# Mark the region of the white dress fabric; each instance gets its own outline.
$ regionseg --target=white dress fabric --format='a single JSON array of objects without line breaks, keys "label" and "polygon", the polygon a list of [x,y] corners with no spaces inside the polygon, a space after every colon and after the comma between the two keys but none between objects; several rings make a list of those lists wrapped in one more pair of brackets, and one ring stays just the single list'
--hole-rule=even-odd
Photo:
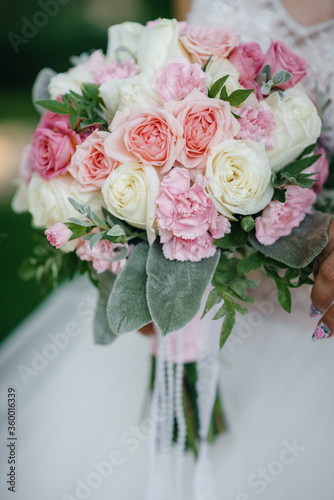
[{"label": "white dress fabric", "polygon": [[[82,277],[58,289],[22,324],[2,346],[0,357],[0,413],[1,417],[0,466],[0,498],[22,500],[146,500],[149,438],[153,430],[148,389],[150,365],[150,343],[148,339],[135,333],[123,336],[110,346],[98,346],[93,343],[92,322],[97,293],[86,277]],[[310,289],[306,287],[293,294],[293,314],[289,315],[278,307],[273,285],[268,281],[261,288],[249,316],[239,318],[235,330],[219,355],[219,369],[220,387],[228,430],[209,450],[217,500],[254,500],[260,498],[267,500],[332,500],[334,492],[334,340],[328,339],[313,344],[311,337],[317,321],[308,317]],[[333,50],[334,25],[330,22],[305,30],[294,22],[278,2],[261,0],[224,2],[207,0],[196,0],[189,20],[195,24],[235,24],[246,37],[267,44],[270,36],[290,42],[283,29],[288,29],[291,37],[305,34],[314,51],[320,50],[323,43]],[[15,387],[17,401],[16,494],[7,490],[8,457],[7,392],[9,387]],[[194,500],[193,486],[194,461],[190,452],[183,464],[184,500]],[[301,44],[298,49],[310,60],[311,50]],[[328,64],[325,75],[330,82],[332,65]],[[163,500],[175,500],[167,491]],[[210,496],[203,494],[195,500],[207,500]],[[212,329],[219,330],[219,322],[212,322]],[[178,452],[175,446],[175,461]]]}]

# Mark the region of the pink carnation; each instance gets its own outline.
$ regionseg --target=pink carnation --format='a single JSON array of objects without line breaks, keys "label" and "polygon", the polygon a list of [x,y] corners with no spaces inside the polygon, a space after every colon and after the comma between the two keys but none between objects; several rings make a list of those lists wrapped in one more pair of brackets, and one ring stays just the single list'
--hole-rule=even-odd
[{"label": "pink carnation", "polygon": [[69,240],[73,233],[65,224],[61,223],[56,223],[48,229],[44,231],[50,244],[58,249],[63,246],[67,244]]},{"label": "pink carnation", "polygon": [[58,115],[47,111],[41,118],[39,125],[33,135],[33,140],[31,152],[32,170],[38,172],[40,176],[48,180],[58,175],[65,175],[72,156],[76,150],[76,145],[81,144],[83,137],[72,130],[69,124],[68,116]]},{"label": "pink carnation", "polygon": [[239,119],[240,129],[237,139],[249,139],[258,142],[264,143],[267,150],[274,149],[276,141],[274,135],[271,133],[276,127],[274,116],[270,107],[264,102],[262,102],[257,110],[251,105],[238,109],[238,114],[242,117]]},{"label": "pink carnation", "polygon": [[205,94],[207,92],[206,83],[206,75],[202,70],[199,64],[191,64],[186,59],[182,60],[174,60],[169,62],[169,64],[163,68],[156,68],[155,76],[152,87],[160,94],[160,96],[163,102],[174,100],[178,101],[188,96],[191,91],[196,88],[201,92]]},{"label": "pink carnation", "polygon": [[105,180],[112,171],[119,166],[118,162],[108,157],[105,152],[104,147],[104,140],[110,135],[108,132],[98,131],[94,131],[82,144],[78,146],[71,160],[71,162],[68,168],[69,173],[78,181],[80,190],[84,192],[92,191],[101,189]]},{"label": "pink carnation", "polygon": [[242,44],[235,48],[233,50],[229,56],[229,59],[239,72],[240,74],[240,80],[244,80],[249,81],[254,80],[261,70],[264,64],[264,54],[260,46],[257,42],[248,42]]},{"label": "pink carnation", "polygon": [[306,214],[310,212],[316,200],[316,195],[313,190],[294,185],[286,185],[287,193],[287,198],[285,204],[273,199],[264,210],[261,216],[257,217],[255,222],[256,234],[258,241],[264,245],[271,245],[284,236],[288,236],[294,228],[299,226]]},{"label": "pink carnation", "polygon": [[213,243],[213,239],[208,232],[199,237],[194,239],[186,239],[175,237],[173,237],[168,241],[163,244],[163,253],[165,257],[170,260],[187,261],[197,262],[205,258],[213,257],[217,249]]},{"label": "pink carnation", "polygon": [[119,80],[129,78],[138,74],[140,69],[133,59],[129,58],[122,63],[115,61],[109,64],[102,67],[96,72],[95,77],[97,85],[101,85],[109,80]]},{"label": "pink carnation", "polygon": [[307,75],[307,68],[308,68],[306,60],[296,54],[282,41],[272,41],[265,55],[265,63],[271,65],[271,77],[278,71],[283,70],[290,72],[292,76],[291,80],[279,86],[281,89],[285,90],[294,86]]},{"label": "pink carnation", "polygon": [[325,149],[322,147],[315,151],[316,154],[321,154],[322,156],[312,165],[308,168],[303,171],[303,173],[312,173],[319,172],[311,177],[317,180],[313,185],[313,189],[316,194],[320,194],[327,179],[329,174],[329,163],[327,158]]},{"label": "pink carnation", "polygon": [[91,250],[89,241],[80,240],[80,242],[76,250],[78,257],[82,260],[92,262],[92,264],[97,273],[102,273],[108,270],[116,274],[120,272],[126,263],[126,259],[118,260],[120,261],[110,262],[110,259],[114,258],[124,246],[128,249],[127,245],[114,244],[108,240],[99,240]]},{"label": "pink carnation", "polygon": [[184,133],[185,143],[178,157],[179,162],[187,168],[204,168],[206,164],[206,158],[211,147],[225,140],[234,138],[239,131],[239,123],[231,113],[230,104],[223,100],[209,98],[201,93],[198,89],[194,89],[186,98],[179,102],[172,102],[167,104],[166,107],[177,119],[181,123]]},{"label": "pink carnation", "polygon": [[[191,179],[188,171],[183,168],[175,167],[170,173],[163,178],[160,187],[160,194],[156,201],[157,205],[156,217],[162,244],[164,242],[164,253],[167,258],[181,260],[199,260],[204,257],[208,257],[214,254],[213,238],[219,238],[230,232],[230,224],[226,217],[219,215],[216,208],[205,189],[207,182],[206,178],[199,176],[195,183],[191,186]],[[188,259],[187,255],[192,255]]]},{"label": "pink carnation", "polygon": [[105,141],[105,150],[107,155],[122,163],[130,161],[139,161],[146,165],[150,165],[162,167],[160,172],[164,173],[171,169],[184,145],[183,132],[181,125],[174,116],[167,111],[162,109],[144,109],[131,112],[117,112],[111,126],[111,132]]},{"label": "pink carnation", "polygon": [[239,45],[240,39],[239,35],[234,27],[222,27],[201,26],[197,27],[189,27],[185,35],[181,37],[181,41],[188,52],[193,55],[194,62],[199,62],[203,67],[211,56],[215,59],[227,57],[234,48]]}]

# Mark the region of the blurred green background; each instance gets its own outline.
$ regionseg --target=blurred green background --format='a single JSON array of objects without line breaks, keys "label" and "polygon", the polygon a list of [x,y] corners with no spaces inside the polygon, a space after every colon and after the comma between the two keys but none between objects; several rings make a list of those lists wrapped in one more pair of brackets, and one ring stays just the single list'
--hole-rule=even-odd
[{"label": "blurred green background", "polygon": [[[0,32],[1,36],[0,53],[2,76],[0,83],[0,224],[1,327],[0,340],[4,339],[13,329],[43,298],[35,282],[22,282],[18,276],[18,269],[23,259],[31,254],[34,242],[30,214],[17,215],[13,213],[10,207],[11,199],[15,190],[15,177],[17,177],[21,153],[24,146],[30,142],[32,133],[37,124],[39,117],[31,102],[31,88],[38,72],[45,67],[49,67],[58,72],[66,71],[70,66],[69,57],[93,49],[106,49],[107,37],[107,26],[124,21],[135,21],[143,23],[158,17],[173,17],[172,0],[161,2],[154,0],[1,0]],[[54,4],[54,15],[41,16],[37,12],[43,12],[42,5],[47,6],[50,1],[50,10]]]}]

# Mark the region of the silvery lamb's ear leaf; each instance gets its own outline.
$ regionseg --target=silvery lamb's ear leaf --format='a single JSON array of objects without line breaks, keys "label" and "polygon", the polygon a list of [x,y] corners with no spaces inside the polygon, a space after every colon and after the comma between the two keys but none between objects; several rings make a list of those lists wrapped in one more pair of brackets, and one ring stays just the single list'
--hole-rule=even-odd
[{"label": "silvery lamb's ear leaf", "polygon": [[288,236],[279,238],[273,245],[266,246],[261,244],[256,238],[254,233],[251,234],[249,240],[253,247],[266,256],[283,263],[290,267],[299,269],[305,267],[313,261],[322,251],[328,242],[327,231],[330,223],[333,219],[333,216],[316,211],[306,215],[304,219],[298,227],[293,229],[292,233]]},{"label": "silvery lamb's ear leaf", "polygon": [[161,244],[155,242],[150,248],[147,264],[147,273],[148,277],[147,288],[147,295],[149,307],[152,319],[157,325],[163,336],[173,332],[180,330],[193,320],[200,309],[202,303],[202,299],[208,286],[211,282],[213,275],[218,263],[221,251],[217,250],[214,256],[209,258],[205,258],[198,262],[180,262],[175,260],[171,261],[164,257]]},{"label": "silvery lamb's ear leaf", "polygon": [[99,289],[99,295],[93,323],[93,330],[95,343],[105,345],[112,343],[118,336],[111,330],[107,316],[107,305],[110,294],[117,276],[109,270],[103,273],[98,275],[97,277]]},{"label": "silvery lamb's ear leaf", "polygon": [[117,334],[128,333],[132,331],[137,330],[151,321],[151,318],[147,303],[146,292],[147,277],[146,270],[146,265],[149,247],[147,243],[144,242],[137,245],[132,251],[126,265],[116,280],[109,298],[107,309],[107,314],[110,327]]}]

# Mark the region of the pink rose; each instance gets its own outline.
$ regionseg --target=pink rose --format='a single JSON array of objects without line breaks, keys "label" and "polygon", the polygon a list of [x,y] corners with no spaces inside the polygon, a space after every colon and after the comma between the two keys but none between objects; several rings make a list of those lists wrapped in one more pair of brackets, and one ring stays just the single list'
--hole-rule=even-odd
[{"label": "pink rose", "polygon": [[201,92],[205,94],[207,93],[206,80],[206,75],[202,70],[199,64],[192,64],[185,59],[176,59],[171,61],[163,68],[156,68],[155,76],[152,87],[159,93],[161,98],[164,103],[173,100],[179,101],[188,96],[191,91],[196,88]]},{"label": "pink rose", "polygon": [[239,120],[240,130],[237,137],[239,139],[249,139],[253,141],[264,143],[267,150],[270,150],[274,148],[276,141],[274,135],[271,133],[276,127],[274,116],[270,107],[263,101],[257,109],[250,105],[238,109],[238,113],[241,117]]},{"label": "pink rose", "polygon": [[325,149],[322,146],[315,151],[316,154],[321,154],[322,156],[310,167],[304,170],[303,173],[312,173],[319,172],[311,177],[314,178],[318,181],[313,184],[313,189],[316,194],[320,194],[327,179],[329,174],[329,163],[327,158]]},{"label": "pink rose", "polygon": [[306,60],[296,54],[282,41],[272,41],[265,55],[265,64],[269,64],[271,67],[271,77],[278,71],[283,70],[290,72],[292,76],[291,80],[279,86],[281,89],[285,90],[294,86],[307,75],[307,68],[308,68]]},{"label": "pink rose", "polygon": [[118,260],[120,261],[110,262],[110,259],[114,258],[124,246],[128,249],[127,245],[114,244],[108,240],[100,240],[90,250],[90,244],[88,241],[80,240],[79,244],[76,250],[78,257],[82,260],[92,262],[93,267],[99,274],[109,270],[116,274],[120,272],[126,263],[126,259]]},{"label": "pink rose", "polygon": [[182,125],[185,142],[183,147],[178,157],[178,161],[187,168],[204,168],[206,164],[206,158],[211,147],[225,140],[234,138],[239,131],[239,126],[238,122],[231,112],[230,105],[228,102],[217,99],[209,98],[201,93],[198,89],[194,89],[185,99],[179,102],[171,102],[166,105],[166,109],[172,113]]},{"label": "pink rose", "polygon": [[242,44],[235,48],[233,50],[229,56],[229,59],[239,72],[240,74],[240,80],[244,80],[249,81],[254,80],[261,70],[264,64],[264,54],[260,46],[257,42],[248,42]]},{"label": "pink rose", "polygon": [[78,181],[80,190],[83,192],[87,192],[101,189],[106,179],[113,170],[119,166],[118,162],[108,157],[105,152],[104,147],[104,140],[110,135],[108,132],[98,131],[94,131],[81,145],[77,146],[76,150],[71,159],[71,162],[68,168],[68,172]]},{"label": "pink rose", "polygon": [[[210,256],[214,254],[213,238],[219,238],[230,232],[230,224],[227,218],[218,214],[216,207],[205,189],[208,182],[206,178],[200,176],[192,186],[189,171],[183,168],[175,167],[170,173],[163,178],[160,187],[160,194],[156,201],[157,205],[156,219],[164,249],[164,253],[167,258],[181,260],[196,260],[196,254],[199,259]],[[178,259],[178,255],[182,253],[182,257]],[[189,244],[192,239],[195,244]],[[192,255],[189,259],[186,255]]]},{"label": "pink rose", "polygon": [[138,74],[140,69],[133,59],[129,58],[122,63],[115,61],[109,64],[102,67],[96,72],[95,77],[97,85],[101,85],[109,80],[120,80],[124,79],[129,78]]},{"label": "pink rose", "polygon": [[297,228],[306,215],[311,211],[312,207],[316,200],[316,195],[313,190],[294,185],[286,185],[287,193],[287,198],[285,204],[273,199],[264,210],[261,216],[257,217],[255,222],[256,234],[258,241],[264,245],[271,245],[276,242],[279,238],[289,235],[296,226]]},{"label": "pink rose", "polygon": [[111,132],[105,141],[105,150],[107,155],[122,163],[130,161],[139,161],[146,165],[160,166],[162,173],[166,172],[171,169],[184,145],[183,133],[182,126],[173,115],[162,109],[145,109],[133,111],[129,113],[125,112],[117,112],[111,126]]},{"label": "pink rose", "polygon": [[181,37],[181,41],[188,52],[193,55],[194,62],[197,62],[204,66],[212,54],[214,60],[215,59],[227,57],[234,48],[239,45],[240,38],[235,28],[233,27],[222,27],[201,26],[197,27],[189,27],[185,35]]},{"label": "pink rose", "polygon": [[170,260],[187,261],[197,262],[205,258],[213,257],[217,249],[213,243],[213,237],[207,232],[198,238],[194,239],[185,239],[176,237],[172,237],[169,241],[165,242],[163,246],[163,253],[165,257]]},{"label": "pink rose", "polygon": [[50,244],[58,249],[63,246],[67,244],[69,240],[73,233],[65,224],[61,223],[56,223],[48,229],[44,231]]}]

